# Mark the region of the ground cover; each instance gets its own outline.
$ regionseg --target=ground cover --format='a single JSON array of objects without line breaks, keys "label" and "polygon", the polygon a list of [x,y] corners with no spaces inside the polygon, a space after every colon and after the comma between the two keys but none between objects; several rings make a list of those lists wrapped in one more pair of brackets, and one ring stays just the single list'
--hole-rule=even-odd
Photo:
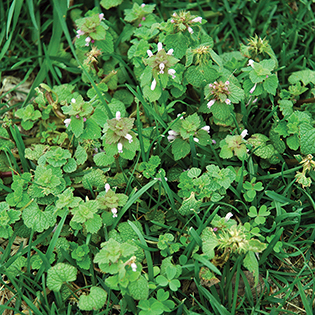
[{"label": "ground cover", "polygon": [[151,3],[117,0],[87,1],[16,1],[0,1],[0,68],[1,82],[0,101],[0,268],[1,272],[0,311],[5,314],[314,314],[314,217],[315,89],[314,5],[312,1],[291,2],[285,1],[158,1]]}]

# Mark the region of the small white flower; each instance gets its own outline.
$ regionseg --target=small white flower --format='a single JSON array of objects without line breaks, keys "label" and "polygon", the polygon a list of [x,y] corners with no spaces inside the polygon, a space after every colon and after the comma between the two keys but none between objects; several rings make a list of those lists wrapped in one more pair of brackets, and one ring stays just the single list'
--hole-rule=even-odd
[{"label": "small white flower", "polygon": [[212,143],[215,144],[216,144],[216,140],[212,139]]},{"label": "small white flower", "polygon": [[210,100],[207,104],[207,107],[210,109],[213,104],[214,106],[214,104],[216,101],[216,99],[214,99]]},{"label": "small white flower", "polygon": [[257,84],[256,82],[255,85],[253,87],[249,92],[251,94],[255,91]]},{"label": "small white flower", "polygon": [[65,126],[68,127],[70,125],[71,119],[69,118],[67,119],[65,119],[64,122]]},{"label": "small white flower", "polygon": [[147,50],[147,53],[150,58],[151,56],[152,58],[153,54],[151,50]]},{"label": "small white flower", "polygon": [[249,59],[247,66],[252,66],[253,68],[254,61],[255,60]]},{"label": "small white flower", "polygon": [[124,136],[129,142],[130,143],[134,142],[133,141],[132,136],[130,134],[126,134],[128,135]]},{"label": "small white flower", "polygon": [[184,117],[180,115],[182,115],[180,112],[178,115],[177,113],[177,117],[181,116],[180,118],[181,119],[185,118]]},{"label": "small white flower", "polygon": [[118,153],[123,153],[123,149],[122,151],[123,146],[122,143],[119,142],[117,145],[118,151]]},{"label": "small white flower", "polygon": [[202,129],[208,132],[209,134],[210,130],[210,126],[207,125],[201,128]]},{"label": "small white flower", "polygon": [[141,6],[142,8],[145,7],[145,3],[142,3]]},{"label": "small white flower", "polygon": [[227,105],[230,105],[231,103],[230,99],[226,99],[225,102]]},{"label": "small white flower", "polygon": [[167,53],[167,55],[172,55],[174,51],[173,49],[169,49]]},{"label": "small white flower", "polygon": [[121,115],[120,111],[117,111],[116,114],[116,120],[120,120],[121,119]]},{"label": "small white flower", "polygon": [[132,262],[130,266],[132,269],[132,271],[136,272],[137,268],[137,266],[133,261],[133,264]]},{"label": "small white flower", "polygon": [[105,190],[107,193],[110,189],[110,186],[107,182],[105,185]]},{"label": "small white flower", "polygon": [[193,140],[198,143],[199,141],[199,139],[195,137],[194,136]]},{"label": "small white flower", "polygon": [[228,215],[225,216],[225,222],[226,222],[234,215],[230,212],[226,214]]},{"label": "small white flower", "polygon": [[163,48],[162,43],[160,42],[158,42],[157,49],[158,47],[158,52],[162,50]]},{"label": "small white flower", "polygon": [[152,91],[155,89],[157,82],[155,79],[152,81],[151,88]]},{"label": "small white flower", "polygon": [[82,30],[78,29],[80,30],[77,30],[77,34],[76,37],[79,38],[80,38],[80,36],[85,34]]},{"label": "small white flower", "polygon": [[213,84],[210,83],[209,86],[211,89],[213,86]]},{"label": "small white flower", "polygon": [[255,98],[252,103],[256,103],[258,99],[259,98]]},{"label": "small white flower", "polygon": [[175,22],[174,19],[171,19],[170,22],[173,23]]},{"label": "small white flower", "polygon": [[105,20],[104,15],[102,12],[100,15],[99,13],[99,18],[100,22],[103,20]]},{"label": "small white flower", "polygon": [[176,137],[180,134],[178,133],[177,132],[173,130],[169,130],[168,133],[169,134],[167,138],[170,143],[171,141],[176,139]]},{"label": "small white flower", "polygon": [[194,33],[193,29],[189,26],[187,29],[190,34],[193,34]]},{"label": "small white flower", "polygon": [[202,17],[197,17],[193,19],[192,18],[191,22],[196,23],[202,23]]},{"label": "small white flower", "polygon": [[112,208],[111,211],[113,214],[113,218],[117,217],[117,209],[116,208]]},{"label": "small white flower", "polygon": [[71,101],[72,103],[76,103],[76,99],[74,98],[72,98]]},{"label": "small white flower", "polygon": [[85,40],[86,44],[85,42],[85,46],[89,46],[89,44],[91,40],[90,36],[89,38],[88,36]]},{"label": "small white flower", "polygon": [[244,129],[241,134],[241,137],[244,138],[248,135],[248,130],[246,129]]},{"label": "small white flower", "polygon": [[177,13],[175,11],[172,15],[173,17],[177,17]]},{"label": "small white flower", "polygon": [[161,63],[159,64],[160,72],[158,73],[163,74],[164,74],[164,70],[165,66],[164,63]]},{"label": "small white flower", "polygon": [[225,85],[229,85],[230,83],[231,82],[227,81],[226,80]]},{"label": "small white flower", "polygon": [[176,76],[175,75],[176,71],[173,69],[169,69],[168,72],[168,74],[172,76],[172,79],[175,79]]}]

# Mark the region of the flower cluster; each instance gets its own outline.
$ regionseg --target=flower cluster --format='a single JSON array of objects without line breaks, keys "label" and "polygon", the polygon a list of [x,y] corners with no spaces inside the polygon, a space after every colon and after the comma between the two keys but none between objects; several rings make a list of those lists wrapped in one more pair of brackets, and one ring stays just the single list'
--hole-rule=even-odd
[{"label": "flower cluster", "polygon": [[[113,218],[117,217],[117,209],[118,208],[114,207],[111,209],[112,215],[113,213]],[[110,186],[107,182],[105,185],[105,190],[107,194],[110,190]]]},{"label": "flower cluster", "polygon": [[178,13],[174,12],[170,21],[177,29],[181,31],[186,30],[191,34],[195,33],[194,32],[193,28],[190,26],[192,26],[197,23],[202,23],[202,18],[200,17],[193,16],[188,12],[183,11]]},{"label": "flower cluster", "polygon": [[229,88],[230,82],[228,81],[224,82],[220,81],[219,82],[215,81],[213,84],[209,84],[210,90],[210,94],[212,97],[212,98],[207,104],[208,108],[210,109],[212,105],[214,105],[216,101],[224,102],[228,105],[232,104],[231,103],[230,99],[228,97],[230,93]]},{"label": "flower cluster", "polygon": [[105,20],[103,12],[99,14],[96,14],[89,17],[77,20],[76,22],[78,26],[76,38],[77,36],[78,40],[81,36],[85,36],[85,46],[89,47],[90,43],[94,43],[96,39],[99,39],[105,35],[105,31],[106,27],[105,24],[101,25],[102,20]]},{"label": "flower cluster", "polygon": [[151,50],[147,50],[147,53],[149,57],[145,60],[146,64],[153,68],[153,80],[151,86],[151,90],[154,90],[157,84],[158,79],[159,81],[159,76],[164,76],[171,75],[172,79],[174,79],[176,71],[172,68],[179,60],[172,56],[173,54],[173,49],[168,50],[166,53],[161,42],[159,42],[157,46],[158,50],[156,55],[153,54]]},{"label": "flower cluster", "polygon": [[113,143],[117,143],[118,154],[119,153],[123,153],[123,145],[127,143],[132,143],[133,141],[133,137],[130,133],[131,130],[133,126],[134,120],[134,118],[121,117],[121,114],[118,110],[116,113],[116,117],[112,119],[107,121],[108,126],[109,128],[106,133],[106,143],[110,144]]}]

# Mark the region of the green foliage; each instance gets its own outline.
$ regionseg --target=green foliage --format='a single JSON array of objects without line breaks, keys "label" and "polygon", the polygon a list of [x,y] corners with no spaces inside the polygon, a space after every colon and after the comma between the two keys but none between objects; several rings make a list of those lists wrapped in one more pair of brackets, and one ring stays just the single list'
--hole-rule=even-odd
[{"label": "green foliage", "polygon": [[77,276],[77,272],[76,268],[68,264],[63,263],[59,263],[49,269],[47,274],[47,285],[49,289],[54,291],[56,292],[60,291],[62,284],[72,282],[70,281],[75,281]]},{"label": "green foliage", "polygon": [[[312,258],[315,164],[314,98],[315,70],[312,45],[314,38],[312,1],[289,2],[279,1],[157,1],[152,4],[120,0],[98,1],[95,7],[87,1],[28,1],[2,1],[0,5],[2,32],[0,38],[1,105],[0,112],[0,212],[1,266],[4,287],[1,310],[27,311],[49,314],[90,312],[134,314],[197,313],[222,314],[246,313],[254,307],[256,312],[284,313],[294,297],[307,314],[312,312],[308,298],[302,291],[312,285],[312,273],[305,266]],[[265,292],[274,282],[286,294],[279,303]],[[264,286],[261,291],[251,292],[253,276],[255,281],[254,287]],[[294,293],[295,287],[300,289],[300,296]],[[244,282],[246,293],[240,295]]]},{"label": "green foliage", "polygon": [[107,292],[102,289],[98,287],[91,287],[89,295],[81,295],[79,301],[79,307],[81,310],[88,311],[97,310],[101,309],[104,305],[106,301],[107,297]]}]

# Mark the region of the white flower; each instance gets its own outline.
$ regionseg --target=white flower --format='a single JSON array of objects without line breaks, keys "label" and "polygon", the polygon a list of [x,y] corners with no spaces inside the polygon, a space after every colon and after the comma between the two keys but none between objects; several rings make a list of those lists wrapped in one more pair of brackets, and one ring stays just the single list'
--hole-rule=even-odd
[{"label": "white flower", "polygon": [[252,66],[253,68],[254,61],[255,60],[249,59],[247,66]]},{"label": "white flower", "polygon": [[173,49],[169,49],[167,53],[167,55],[172,55],[174,51]]},{"label": "white flower", "polygon": [[177,13],[175,11],[172,15],[173,17],[177,17]]},{"label": "white flower", "polygon": [[177,134],[177,132],[173,130],[169,130],[168,132],[169,136],[167,138],[169,142],[170,142],[176,138],[179,134],[178,132]]},{"label": "white flower", "polygon": [[226,80],[225,85],[229,85],[230,83],[231,82],[227,81]]},{"label": "white flower", "polygon": [[130,143],[134,142],[133,141],[132,136],[130,134],[126,134],[128,135],[124,136],[129,142]]},{"label": "white flower", "polygon": [[249,92],[251,94],[255,91],[257,84],[256,82],[255,85],[253,87]]},{"label": "white flower", "polygon": [[[178,113],[180,114],[177,114],[177,117],[181,116],[180,119],[183,119],[183,117],[182,115],[181,117],[182,113]],[[184,113],[183,112],[183,114],[184,114]]]},{"label": "white flower", "polygon": [[202,23],[202,17],[197,17],[193,19],[192,18],[191,22],[195,23],[199,23],[197,22]]},{"label": "white flower", "polygon": [[216,140],[212,139],[212,143],[215,144],[216,144]]},{"label": "white flower", "polygon": [[64,122],[65,126],[68,127],[70,125],[71,119],[69,118],[67,119],[65,119]]},{"label": "white flower", "polygon": [[225,222],[226,222],[234,215],[230,212],[226,214],[228,215],[225,216]]},{"label": "white flower", "polygon": [[113,218],[117,217],[117,209],[116,208],[112,208],[111,211],[113,214]]},{"label": "white flower", "polygon": [[190,34],[193,34],[194,33],[193,29],[189,26],[187,29]]},{"label": "white flower", "polygon": [[79,38],[80,38],[80,36],[85,34],[82,30],[78,29],[80,30],[77,30],[77,34],[76,37]]},{"label": "white flower", "polygon": [[110,189],[110,186],[107,182],[105,185],[105,190],[107,193]]},{"label": "white flower", "polygon": [[199,141],[199,139],[195,137],[194,136],[193,140],[198,143]]},{"label": "white flower", "polygon": [[168,72],[168,74],[172,76],[172,80],[173,79],[177,76],[175,76],[176,71],[173,69],[169,69]]},{"label": "white flower", "polygon": [[116,114],[116,120],[120,120],[121,119],[121,115],[120,111],[117,111]]},{"label": "white flower", "polygon": [[123,153],[123,149],[122,151],[123,146],[122,143],[119,142],[117,145],[118,151],[118,153]]},{"label": "white flower", "polygon": [[133,261],[133,264],[132,262],[130,266],[134,272],[136,272],[137,268],[137,266]]},{"label": "white flower", "polygon": [[89,46],[89,44],[91,40],[90,36],[89,38],[88,36],[85,40],[86,43],[85,46]]},{"label": "white flower", "polygon": [[207,104],[207,107],[210,109],[213,104],[214,106],[214,104],[216,101],[216,99],[214,99],[210,100]]},{"label": "white flower", "polygon": [[164,74],[164,70],[165,66],[164,63],[161,63],[159,64],[160,72],[158,73],[163,74]]},{"label": "white flower", "polygon": [[99,18],[100,22],[103,20],[105,20],[104,15],[102,12],[100,15],[99,13]]},{"label": "white flower", "polygon": [[72,98],[71,101],[72,103],[76,103],[76,99],[74,98]]},{"label": "white flower", "polygon": [[248,135],[248,130],[246,129],[244,129],[241,134],[241,137],[244,138]]},{"label": "white flower", "polygon": [[173,23],[175,22],[174,19],[171,19],[170,22]]},{"label": "white flower", "polygon": [[151,88],[152,91],[155,89],[157,82],[155,79],[152,81]]},{"label": "white flower", "polygon": [[157,49],[158,47],[158,52],[162,50],[163,48],[162,43],[160,42],[158,42]]},{"label": "white flower", "polygon": [[143,3],[142,2],[141,7],[145,7],[145,3]]},{"label": "white flower", "polygon": [[230,105],[231,103],[230,99],[226,99],[225,102],[227,105]]},{"label": "white flower", "polygon": [[152,58],[153,54],[151,50],[147,50],[147,53],[150,58],[151,56]]},{"label": "white flower", "polygon": [[201,128],[202,129],[208,132],[208,134],[210,130],[210,126],[207,125]]}]

